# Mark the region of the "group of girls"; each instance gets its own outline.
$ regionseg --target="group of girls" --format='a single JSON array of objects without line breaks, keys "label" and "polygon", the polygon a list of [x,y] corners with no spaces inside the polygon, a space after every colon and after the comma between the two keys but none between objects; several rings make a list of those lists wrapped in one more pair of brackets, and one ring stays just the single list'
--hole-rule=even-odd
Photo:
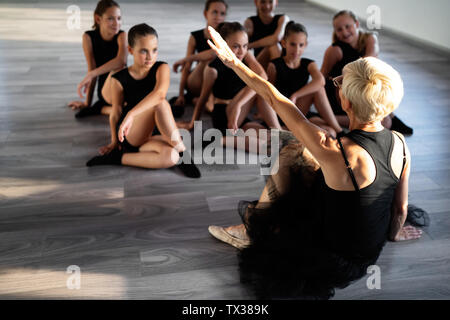
[{"label": "group of girls", "polygon": [[[325,52],[321,68],[312,60],[302,57],[308,43],[308,34],[304,25],[292,21],[284,14],[274,15],[277,0],[254,0],[258,14],[246,19],[243,26],[238,22],[225,22],[228,6],[225,0],[207,0],[203,13],[207,23],[205,28],[192,32],[189,38],[186,57],[172,65],[175,71],[182,67],[179,95],[167,101],[166,97],[170,81],[170,69],[167,63],[158,61],[158,35],[153,28],[145,24],[140,24],[131,28],[128,35],[121,30],[121,12],[118,3],[112,0],[100,0],[95,10],[93,30],[83,33],[83,48],[89,71],[77,87],[80,96],[86,95],[85,101],[71,101],[68,106],[78,110],[76,117],[80,118],[95,114],[109,114],[111,133],[111,143],[99,149],[100,154],[87,162],[88,166],[111,164],[118,164],[148,168],[168,168],[176,165],[187,151],[177,128],[191,130],[205,109],[211,113],[213,127],[224,133],[223,143],[227,144],[226,129],[286,129],[285,125],[270,106],[252,90],[230,69],[224,65],[207,43],[209,39],[208,26],[218,30],[236,56],[259,76],[270,81],[284,95],[292,100],[296,105],[312,122],[326,130],[334,137],[349,125],[348,118],[342,110],[338,95],[331,79],[341,75],[343,66],[364,56],[377,56],[379,50],[376,34],[361,30],[354,14],[349,11],[341,11],[333,17],[333,43]],[[413,131],[392,114],[384,119],[383,126],[411,135]],[[200,171],[187,161],[177,165],[188,177],[200,177]],[[193,115],[190,121],[175,122],[174,118],[182,115],[188,103],[194,105]],[[126,67],[128,53],[133,54],[134,64]],[[92,104],[96,81],[97,85],[98,101]],[[308,112],[313,103],[318,113]]]}]

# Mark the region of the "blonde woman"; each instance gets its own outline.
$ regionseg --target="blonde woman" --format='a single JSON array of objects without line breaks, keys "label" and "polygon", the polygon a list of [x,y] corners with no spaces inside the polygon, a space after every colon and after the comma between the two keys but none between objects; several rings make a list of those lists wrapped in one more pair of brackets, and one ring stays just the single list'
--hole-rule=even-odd
[{"label": "blonde woman", "polygon": [[236,57],[216,32],[210,27],[210,32],[215,44],[209,43],[223,62],[236,72],[243,81],[265,99],[277,113],[298,141],[281,149],[278,172],[270,177],[259,200],[254,205],[242,206],[240,209],[244,224],[225,228],[210,226],[209,230],[212,235],[243,250],[239,254],[243,281],[254,285],[259,297],[297,296],[320,298],[331,298],[336,287],[343,287],[366,274],[367,267],[375,263],[387,239],[398,241],[417,239],[422,235],[420,230],[404,224],[407,215],[408,195],[408,180],[410,169],[410,154],[402,135],[385,129],[380,121],[398,107],[403,95],[403,84],[399,74],[390,66],[376,58],[370,57],[357,60],[344,67],[343,76],[333,81],[338,88],[343,109],[349,117],[351,132],[334,140],[327,132],[308,121],[292,101],[280,94],[274,86],[251,71]]}]

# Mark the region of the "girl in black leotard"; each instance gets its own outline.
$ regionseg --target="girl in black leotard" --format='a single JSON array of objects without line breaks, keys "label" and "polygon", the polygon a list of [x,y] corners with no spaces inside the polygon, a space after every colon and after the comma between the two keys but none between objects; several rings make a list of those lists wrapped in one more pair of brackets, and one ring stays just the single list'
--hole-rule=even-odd
[{"label": "girl in black leotard", "polygon": [[[157,61],[158,53],[158,37],[156,31],[146,24],[140,24],[131,28],[128,35],[129,51],[133,56],[135,64],[114,74],[111,81],[112,111],[110,115],[111,143],[100,149],[101,156],[95,157],[88,162],[86,166],[117,164],[147,168],[168,168],[177,164],[181,153],[186,149],[177,128],[168,103],[165,99],[170,80],[170,69],[165,62]],[[188,169],[187,175],[193,177],[199,177],[200,174],[194,165],[182,165],[181,169]],[[161,135],[151,135],[156,125]]]},{"label": "girl in black leotard", "polygon": [[[206,40],[210,37],[207,30],[207,26],[211,26],[217,30],[218,25],[225,21],[228,5],[224,0],[206,0],[205,7],[203,14],[207,22],[206,28],[191,32],[188,43],[186,55],[187,56],[207,50],[211,50]],[[182,115],[184,110],[176,107],[184,107],[185,103],[187,102],[185,96],[185,89],[187,92],[186,96],[189,100],[199,96],[201,91],[204,67],[211,61],[201,61],[191,71],[191,63],[186,64],[181,75],[178,98],[172,103],[172,99],[169,101],[173,107],[175,117]]]},{"label": "girl in black leotard", "polygon": [[[123,68],[127,64],[126,33],[120,30],[121,22],[121,12],[119,6],[115,1],[109,0],[101,0],[98,3],[94,12],[94,30],[84,32],[82,40],[84,53],[86,58],[88,69],[88,73],[78,86],[77,90],[80,97],[86,94],[86,101],[73,101],[68,104],[73,109],[81,109],[75,116],[79,118],[94,114],[108,114],[111,110],[111,100],[104,96],[109,94],[109,91],[105,92],[103,90],[109,72]],[[98,102],[91,106],[95,85],[97,81]]]},{"label": "girl in black leotard", "polygon": [[[333,18],[333,44],[327,49],[325,53],[321,70],[326,79],[326,83],[325,87],[329,101],[340,124],[347,127],[350,122],[341,107],[338,95],[333,83],[332,79],[342,75],[342,70],[345,65],[362,57],[372,56],[377,58],[379,51],[378,41],[375,33],[362,30],[359,26],[359,22],[353,12],[348,10],[344,10],[337,13]],[[397,117],[392,114],[383,119],[383,125],[387,128],[398,131],[405,134],[413,134],[413,129],[407,126]]]},{"label": "girl in black leotard", "polygon": [[255,5],[257,9],[257,15],[249,17],[245,20],[244,25],[249,37],[249,49],[254,49],[254,54],[260,64],[266,69],[269,61],[278,57],[281,55],[281,47],[279,43],[283,36],[283,32],[289,19],[285,14],[274,15],[273,12],[277,4],[278,0],[255,0]]},{"label": "girl in black leotard", "polygon": [[[255,103],[255,92],[249,88],[228,68],[217,58],[205,68],[203,85],[201,94],[198,101],[195,106],[193,115],[191,121],[177,123],[179,127],[191,130],[194,125],[194,121],[199,120],[207,100],[211,92],[214,96],[214,109],[212,115],[214,128],[221,130],[223,135],[227,129],[237,130],[239,128],[246,130],[251,128],[258,129],[266,128],[256,122],[249,123],[247,116],[250,110]],[[224,23],[220,30],[223,36],[235,54],[253,70],[261,76],[266,77],[264,70],[252,54],[247,52],[248,38],[244,28],[241,24],[237,22],[231,23]],[[264,116],[263,118],[267,125],[272,128],[279,128],[279,124],[273,111],[266,106],[261,106],[259,112]]]},{"label": "girl in black leotard", "polygon": [[[303,53],[307,46],[307,32],[305,27],[301,24],[290,21],[286,26],[281,43],[285,53],[282,57],[276,58],[269,63],[267,71],[269,81],[285,96],[290,98],[306,116],[313,102],[319,113],[325,121],[315,115],[307,116],[310,120],[328,131],[334,136],[342,130],[337,121],[328,102],[324,88],[325,80],[314,61],[306,58],[302,58]],[[311,75],[312,81],[308,82]],[[265,102],[261,98],[261,104]]]}]

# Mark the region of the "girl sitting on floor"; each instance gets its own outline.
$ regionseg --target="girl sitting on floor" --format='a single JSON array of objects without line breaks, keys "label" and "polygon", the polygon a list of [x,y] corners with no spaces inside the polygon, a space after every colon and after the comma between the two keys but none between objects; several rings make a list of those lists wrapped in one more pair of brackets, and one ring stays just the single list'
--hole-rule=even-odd
[{"label": "girl sitting on floor", "polygon": [[[106,93],[103,90],[109,72],[122,69],[127,63],[127,55],[126,44],[127,42],[126,33],[120,30],[121,24],[121,12],[118,4],[112,0],[101,0],[98,3],[94,12],[94,30],[86,31],[83,35],[82,44],[88,68],[88,72],[84,79],[80,82],[77,88],[78,93],[81,98],[86,94],[86,101],[72,101],[67,105],[73,109],[80,109],[74,117],[81,118],[91,115],[98,114],[109,114],[111,110],[111,101],[109,98],[109,89]],[[91,106],[95,86],[97,81],[97,87],[98,101]]]},{"label": "girl sitting on floor", "polygon": [[[184,145],[167,101],[166,96],[170,80],[170,68],[165,62],[157,61],[158,53],[158,36],[156,31],[151,27],[145,24],[140,24],[131,28],[128,35],[129,51],[133,56],[134,60],[133,65],[114,74],[111,79],[112,111],[110,115],[111,141],[109,145],[100,148],[100,155],[87,162],[87,166],[117,164],[147,168],[167,168],[175,166],[186,149]],[[198,178],[200,173],[194,164],[182,164],[178,166],[187,176]],[[161,135],[151,135],[156,125]]]}]

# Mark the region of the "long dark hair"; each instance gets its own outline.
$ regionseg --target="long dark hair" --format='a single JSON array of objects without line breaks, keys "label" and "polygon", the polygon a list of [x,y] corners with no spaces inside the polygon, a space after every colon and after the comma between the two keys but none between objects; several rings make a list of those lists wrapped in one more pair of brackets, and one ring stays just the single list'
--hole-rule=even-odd
[{"label": "long dark hair", "polygon": [[106,11],[108,9],[112,7],[115,7],[120,8],[119,4],[113,0],[100,0],[97,4],[96,8],[94,12],[94,25],[91,27],[94,29],[100,28],[95,19],[96,14],[97,15],[101,17]]}]

